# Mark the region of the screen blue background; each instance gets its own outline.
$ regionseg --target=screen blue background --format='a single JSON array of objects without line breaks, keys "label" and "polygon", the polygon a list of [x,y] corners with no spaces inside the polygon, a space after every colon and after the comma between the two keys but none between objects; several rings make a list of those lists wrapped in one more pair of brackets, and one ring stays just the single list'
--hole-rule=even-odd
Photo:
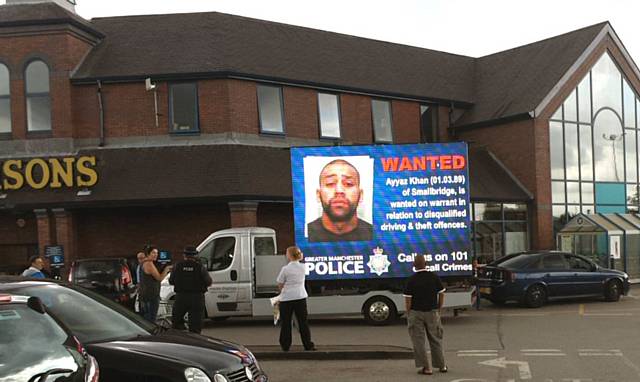
[{"label": "screen blue background", "polygon": [[[364,274],[319,274],[313,271],[308,274],[307,279],[337,279],[406,277],[413,272],[411,260],[405,261],[407,257],[398,254],[409,255],[413,253],[428,255],[446,254],[446,258],[437,261],[433,258],[429,265],[440,267],[433,269],[440,275],[467,275],[471,273],[470,228],[467,147],[465,143],[448,143],[442,144],[308,147],[291,149],[295,236],[296,242],[303,252],[307,263],[316,263],[315,257],[323,256],[327,258],[320,260],[335,269],[339,268],[337,261],[330,260],[332,256],[361,256],[364,263]],[[365,195],[372,195],[373,205],[373,237],[371,241],[319,242],[309,242],[305,234],[305,203],[319,203],[316,199],[307,201],[305,195],[304,160],[306,156],[320,157],[330,157],[369,156],[374,159],[373,180],[373,190],[364,190]],[[466,165],[460,170],[443,170],[439,168],[431,170],[385,172],[380,158],[436,156],[441,155],[460,155],[464,157]],[[390,202],[407,200],[428,203],[438,200],[449,200],[458,199],[460,203],[456,210],[465,212],[466,216],[433,220],[411,218],[388,220],[386,213],[404,211],[450,211],[452,207],[391,208]],[[433,195],[403,196],[401,191],[412,188],[425,189],[426,185],[414,185],[391,187],[387,185],[387,179],[429,178],[433,176],[456,178],[460,182],[445,185],[459,191],[455,196],[448,197]],[[407,225],[411,222],[419,221],[423,223],[430,221],[434,223],[438,221],[461,223],[461,228],[394,231],[385,231],[381,229],[383,223],[387,222]],[[380,248],[390,264],[384,273],[376,274],[367,264],[373,256],[375,248]],[[314,179],[308,181],[310,187],[316,187],[318,174],[313,174]],[[444,271],[444,267],[453,265],[464,266],[455,270]],[[457,251],[464,253],[453,258],[450,253]],[[431,187],[438,188],[443,186],[434,183]]]}]

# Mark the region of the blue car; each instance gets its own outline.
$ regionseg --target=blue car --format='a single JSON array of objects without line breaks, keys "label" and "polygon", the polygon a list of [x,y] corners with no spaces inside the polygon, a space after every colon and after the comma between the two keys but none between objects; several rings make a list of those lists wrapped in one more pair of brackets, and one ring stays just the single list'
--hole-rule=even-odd
[{"label": "blue car", "polygon": [[534,308],[542,306],[546,301],[556,299],[594,296],[601,297],[608,301],[618,301],[621,295],[626,295],[629,290],[629,278],[625,272],[604,268],[581,256],[562,252],[549,251],[547,252],[529,252],[514,254],[498,260],[478,270],[478,284],[480,295],[496,304],[503,304],[509,301],[515,301],[520,302],[529,307]]}]

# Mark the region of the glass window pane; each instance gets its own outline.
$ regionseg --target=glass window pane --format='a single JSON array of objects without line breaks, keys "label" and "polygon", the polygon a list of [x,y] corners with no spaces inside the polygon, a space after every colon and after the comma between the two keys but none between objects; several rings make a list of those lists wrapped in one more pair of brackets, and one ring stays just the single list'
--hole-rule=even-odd
[{"label": "glass window pane", "polygon": [[595,209],[594,205],[584,205],[583,203],[581,210],[583,214],[593,214],[595,210]]},{"label": "glass window pane", "polygon": [[44,62],[40,61],[34,61],[28,65],[26,71],[26,90],[28,94],[35,93],[49,93],[49,70],[47,66]]},{"label": "glass window pane", "polygon": [[580,152],[581,180],[593,180],[593,172],[592,137],[591,126],[587,125],[580,125],[579,128]]},{"label": "glass window pane", "polygon": [[338,100],[338,96],[334,94],[330,94],[318,93],[318,100],[320,120],[320,125],[321,137],[328,138],[340,138],[340,120]]},{"label": "glass window pane", "polygon": [[0,98],[0,133],[7,133],[11,132],[11,119],[10,102],[10,98]]},{"label": "glass window pane", "polygon": [[374,126],[374,140],[377,142],[392,142],[392,130],[391,107],[390,101],[372,100],[373,128]]},{"label": "glass window pane", "polygon": [[559,230],[563,227],[566,222],[566,205],[553,205],[552,210],[553,218],[554,238]]},{"label": "glass window pane", "polygon": [[636,117],[635,114],[635,95],[633,91],[629,85],[626,80],[623,79],[623,97],[624,105],[623,103],[624,111],[624,127],[635,128]]},{"label": "glass window pane", "polygon": [[578,100],[579,120],[580,122],[591,123],[591,105],[590,82],[590,76],[588,73],[578,86]]},{"label": "glass window pane", "polygon": [[564,103],[564,121],[577,121],[577,100],[576,93],[575,89],[571,93],[566,99]]},{"label": "glass window pane", "polygon": [[636,128],[639,129],[640,129],[640,100],[638,99],[636,99]]},{"label": "glass window pane", "polygon": [[527,225],[526,223],[516,222],[507,222],[505,225],[505,236],[504,241],[505,253],[508,254],[520,252],[528,250]]},{"label": "glass window pane", "polygon": [[258,97],[261,132],[284,133],[284,128],[282,110],[282,99],[281,90],[279,87],[265,86],[258,86]]},{"label": "glass window pane", "polygon": [[31,96],[27,98],[27,109],[28,131],[44,131],[51,130],[51,123],[50,100],[48,96]]},{"label": "glass window pane", "polygon": [[497,203],[475,203],[474,205],[475,213],[474,217],[475,221],[490,220],[502,220],[501,204]]},{"label": "glass window pane", "polygon": [[627,211],[637,212],[640,205],[639,201],[638,188],[637,184],[627,184],[626,197]]},{"label": "glass window pane", "polygon": [[601,181],[615,181],[620,182],[624,180],[623,167],[623,142],[622,127],[619,118],[612,111],[607,109],[602,111],[596,116],[594,128],[594,145],[595,151],[594,155],[596,180]]},{"label": "glass window pane", "polygon": [[564,131],[565,133],[565,151],[566,173],[566,178],[572,180],[579,180],[579,159],[578,154],[579,150],[578,145],[578,136],[577,125],[572,123],[565,123]]},{"label": "glass window pane", "polygon": [[594,194],[593,183],[583,183],[581,184],[582,202],[584,204],[593,204],[594,202]]},{"label": "glass window pane", "polygon": [[10,93],[10,80],[8,68],[4,65],[0,64],[0,96],[8,96]]},{"label": "glass window pane", "polygon": [[595,113],[604,107],[609,107],[616,111],[619,115],[622,115],[622,103],[621,75],[617,67],[609,55],[605,52],[593,68],[592,74],[593,107]]},{"label": "glass window pane", "polygon": [[552,184],[552,202],[555,203],[565,203],[565,187],[564,182],[560,181],[553,181]]},{"label": "glass window pane", "polygon": [[551,119],[556,120],[562,120],[562,106],[560,106],[552,116]]},{"label": "glass window pane", "polygon": [[625,154],[626,162],[625,160],[626,172],[626,182],[637,182],[637,149],[636,130],[629,129],[625,129],[625,136],[624,138],[626,147],[625,148]]},{"label": "glass window pane", "polygon": [[480,258],[483,258],[484,262],[490,262],[502,256],[502,223],[489,223],[479,222],[474,224],[474,237],[476,256]]},{"label": "glass window pane", "polygon": [[577,182],[567,182],[567,203],[578,204],[580,203],[580,184]]},{"label": "glass window pane", "polygon": [[171,84],[170,89],[171,93],[170,97],[171,101],[171,117],[172,115],[171,127],[172,131],[193,131],[198,129],[197,100],[197,92],[196,84],[192,83],[186,83],[182,84]]},{"label": "glass window pane", "polygon": [[564,151],[562,125],[560,122],[556,122],[550,121],[550,151],[551,173],[552,179],[564,179]]},{"label": "glass window pane", "polygon": [[421,143],[430,143],[437,142],[438,138],[435,129],[437,122],[435,119],[437,107],[431,107],[424,105],[420,105],[420,121]]},{"label": "glass window pane", "polygon": [[511,204],[503,204],[504,212],[504,220],[518,220],[527,221],[527,208],[526,204],[516,203]]}]

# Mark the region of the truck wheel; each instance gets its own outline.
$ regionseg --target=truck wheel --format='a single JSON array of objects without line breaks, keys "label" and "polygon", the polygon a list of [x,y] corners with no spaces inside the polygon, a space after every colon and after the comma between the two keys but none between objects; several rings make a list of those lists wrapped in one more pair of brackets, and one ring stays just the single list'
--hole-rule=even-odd
[{"label": "truck wheel", "polygon": [[605,285],[604,294],[605,300],[609,302],[615,302],[619,300],[622,292],[621,289],[621,285],[619,281],[615,280],[611,280]]},{"label": "truck wheel", "polygon": [[525,294],[524,301],[526,306],[530,308],[537,308],[542,306],[546,301],[546,292],[545,288],[541,285],[536,284],[529,287]]},{"label": "truck wheel", "polygon": [[386,297],[382,296],[375,296],[366,301],[363,307],[364,318],[369,324],[378,326],[387,325],[397,318],[397,311],[396,307],[392,301]]}]

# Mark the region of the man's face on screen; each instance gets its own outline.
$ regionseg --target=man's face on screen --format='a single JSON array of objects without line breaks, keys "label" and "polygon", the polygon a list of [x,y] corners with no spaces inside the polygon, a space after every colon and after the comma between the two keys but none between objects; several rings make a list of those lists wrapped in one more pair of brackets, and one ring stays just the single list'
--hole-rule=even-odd
[{"label": "man's face on screen", "polygon": [[328,215],[331,220],[336,222],[349,221],[356,213],[361,196],[360,181],[358,172],[353,166],[345,162],[337,162],[329,165],[325,167],[320,175],[320,187],[317,192],[318,197],[322,205],[324,213]]}]

